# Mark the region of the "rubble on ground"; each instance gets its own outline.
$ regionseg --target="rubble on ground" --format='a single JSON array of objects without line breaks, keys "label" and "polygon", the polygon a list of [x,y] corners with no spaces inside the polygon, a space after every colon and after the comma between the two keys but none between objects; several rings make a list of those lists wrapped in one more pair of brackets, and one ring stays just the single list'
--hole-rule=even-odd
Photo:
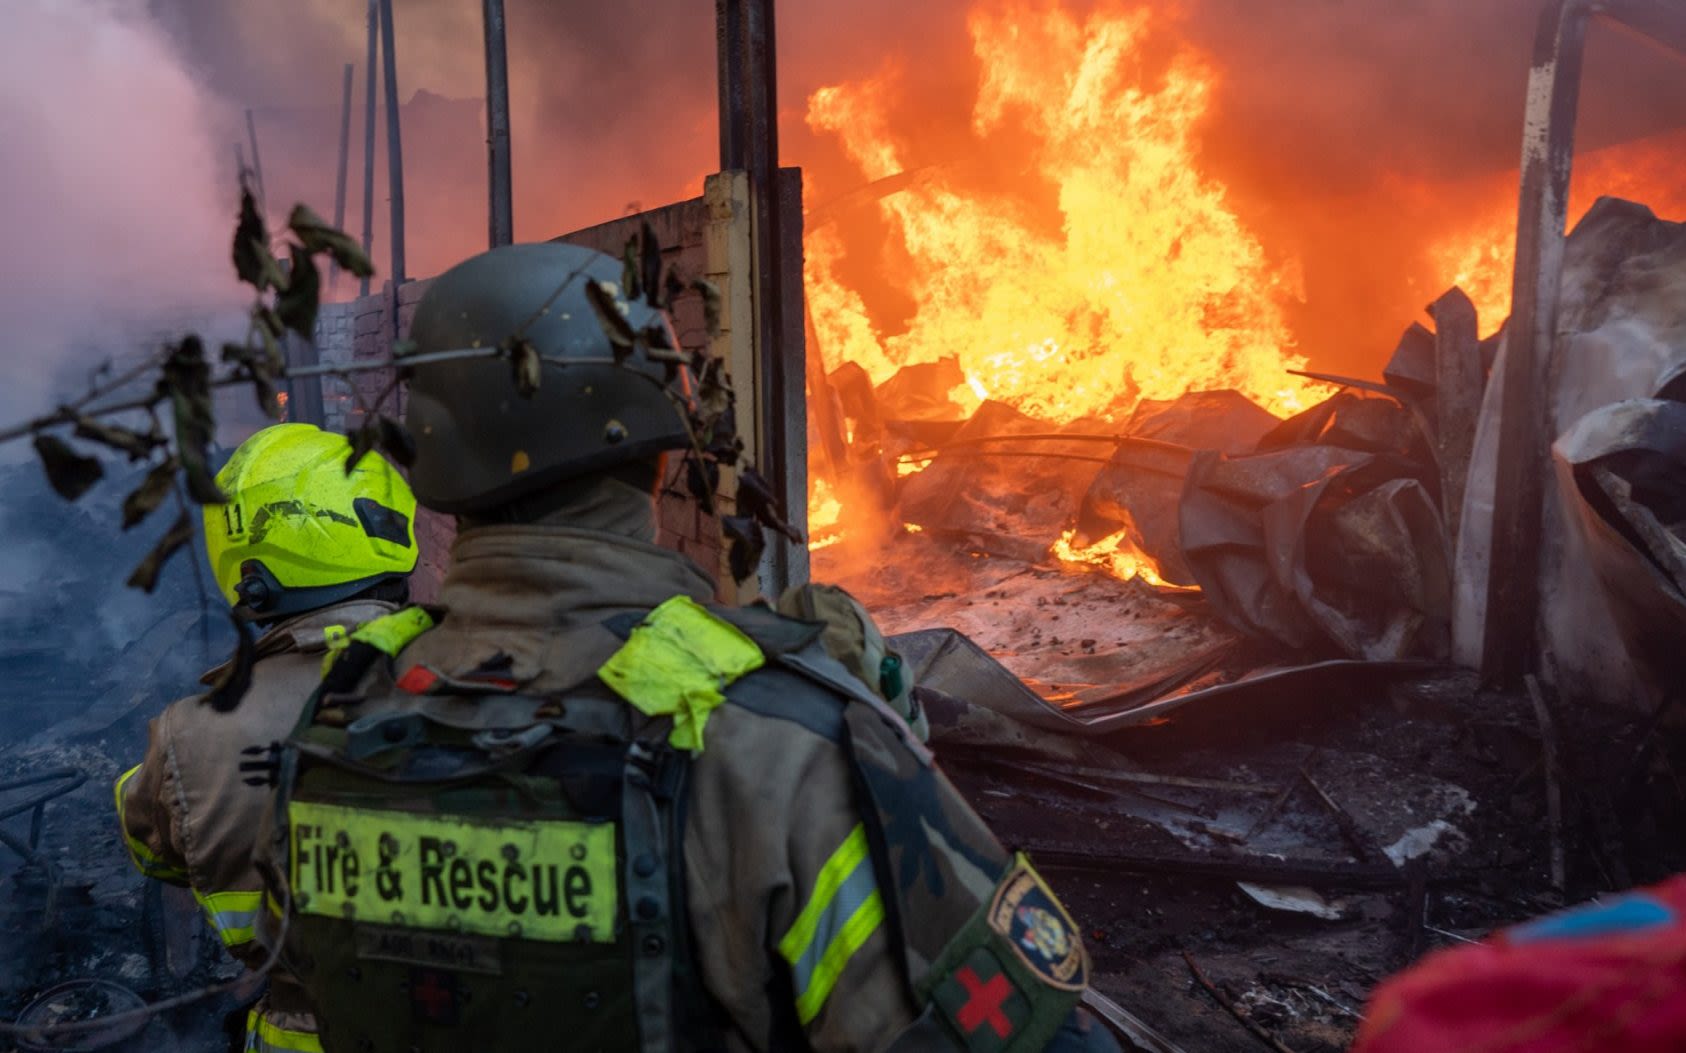
[{"label": "rubble on ground", "polygon": [[[1686,230],[1627,202],[1601,201],[1570,236],[1564,270],[1563,340],[1551,369],[1558,490],[1547,535],[1548,671],[1567,656],[1571,675],[1512,695],[1487,692],[1451,664],[1484,554],[1474,524],[1491,515],[1495,392],[1483,389],[1504,341],[1477,339],[1469,301],[1454,289],[1431,308],[1440,331],[1412,325],[1378,383],[1330,376],[1331,397],[1284,421],[1233,392],[1201,392],[1139,407],[1120,423],[1047,424],[989,402],[965,420],[941,421],[926,400],[906,422],[894,400],[916,384],[855,386],[845,417],[870,414],[877,457],[921,470],[877,492],[887,519],[910,525],[873,549],[850,552],[848,537],[818,554],[816,574],[837,577],[872,609],[913,672],[937,757],[996,831],[1048,869],[1091,940],[1100,991],[1154,1034],[1140,1048],[1231,1049],[1260,1045],[1259,1033],[1297,1053],[1346,1048],[1372,986],[1421,956],[1598,893],[1658,880],[1686,865],[1686,792],[1665,696],[1646,692],[1640,703],[1576,689],[1597,668],[1627,687],[1677,683],[1686,592],[1686,352],[1676,290]],[[1096,542],[1121,535],[1120,560]]]},{"label": "rubble on ground", "polygon": [[[37,464],[0,466],[0,481],[8,495],[0,520],[7,545],[0,562],[0,666],[9,688],[0,701],[0,817],[43,796],[43,805],[0,820],[0,948],[0,1019],[12,1020],[34,1005],[33,1015],[76,1013],[90,998],[109,1007],[135,997],[152,1000],[238,974],[190,899],[167,926],[171,907],[162,885],[142,879],[129,860],[113,812],[111,785],[145,753],[147,721],[233,648],[225,605],[201,591],[209,571],[180,556],[167,566],[151,596],[124,586],[131,570],[155,539],[118,533],[119,504],[134,481],[118,470],[76,504],[64,503],[49,490]],[[184,1010],[152,1022],[134,1041],[149,1049],[216,1049],[223,1041],[219,1016],[233,1005],[220,1003],[212,1009]],[[54,773],[71,773],[71,778],[29,782]]]}]

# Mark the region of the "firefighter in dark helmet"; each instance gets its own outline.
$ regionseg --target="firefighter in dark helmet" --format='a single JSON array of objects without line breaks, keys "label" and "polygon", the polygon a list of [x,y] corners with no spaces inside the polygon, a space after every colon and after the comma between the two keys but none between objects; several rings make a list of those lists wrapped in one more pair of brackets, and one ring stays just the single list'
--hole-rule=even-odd
[{"label": "firefighter in dark helmet", "polygon": [[[442,617],[394,656],[353,645],[332,669],[294,736],[278,777],[270,876],[287,911],[289,961],[314,1000],[329,1051],[1117,1049],[1078,1007],[1089,963],[1074,923],[1027,861],[1004,850],[946,780],[903,720],[820,646],[821,625],[783,617],[767,607],[717,608],[711,577],[681,555],[655,546],[655,495],[666,456],[694,448],[696,397],[664,315],[619,291],[620,262],[576,246],[528,243],[470,258],[436,280],[419,303],[412,330],[416,354],[519,346],[539,355],[538,387],[524,392],[509,355],[428,359],[411,366],[407,423],[418,448],[411,482],[422,505],[458,516],[460,528],[441,595]],[[601,325],[586,286],[598,302],[627,325]],[[639,334],[632,347],[610,340],[610,329]]]},{"label": "firefighter in dark helmet", "polygon": [[[345,437],[297,423],[267,427],[244,442],[216,478],[229,501],[204,507],[206,552],[219,589],[238,617],[261,627],[249,688],[233,712],[217,713],[198,695],[175,702],[152,722],[145,760],[124,774],[115,786],[116,806],[132,861],[146,875],[190,888],[227,949],[247,965],[257,967],[270,957],[258,934],[263,885],[253,861],[272,794],[266,787],[247,785],[240,763],[290,733],[333,648],[347,644],[363,623],[394,613],[407,598],[406,579],[418,560],[413,531],[415,500],[403,478],[377,453],[366,454],[350,473],[345,466],[352,447]],[[246,1017],[246,1050],[320,1051],[304,996],[283,969],[271,973],[269,993]],[[218,668],[205,675],[208,684],[222,673]]]}]

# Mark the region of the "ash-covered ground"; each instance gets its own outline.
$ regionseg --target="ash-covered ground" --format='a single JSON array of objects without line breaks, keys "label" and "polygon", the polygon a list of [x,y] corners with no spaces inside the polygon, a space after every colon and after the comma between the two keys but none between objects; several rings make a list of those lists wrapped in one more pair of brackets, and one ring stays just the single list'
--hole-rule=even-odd
[{"label": "ash-covered ground", "polygon": [[[0,784],[56,772],[69,773],[61,779],[0,792],[0,813],[81,779],[73,790],[46,803],[33,861],[0,844],[0,1019],[10,1020],[60,983],[97,979],[115,983],[149,1001],[174,995],[238,973],[199,920],[196,906],[141,878],[128,861],[115,819],[112,786],[119,773],[141,760],[149,721],[168,702],[192,691],[200,672],[225,658],[234,643],[225,608],[216,598],[197,543],[171,560],[152,596],[124,585],[131,571],[173,519],[170,509],[126,534],[119,530],[121,501],[141,475],[108,461],[106,479],[74,505],[57,498],[33,462],[0,467],[0,611]],[[131,1040],[143,1049],[223,1049],[220,1016],[233,1005],[215,1001],[160,1018]],[[0,822],[0,830],[27,847],[32,817],[28,812]],[[179,930],[172,944],[164,933]]]},{"label": "ash-covered ground", "polygon": [[[1061,743],[1064,759],[936,743],[940,760],[1004,841],[1030,850],[1084,927],[1095,961],[1096,986],[1189,1052],[1246,1049],[1258,1042],[1192,977],[1188,958],[1256,1023],[1297,1053],[1345,1049],[1374,984],[1425,954],[1571,902],[1659,879],[1686,865],[1686,798],[1676,774],[1686,762],[1677,734],[1630,712],[1603,712],[1549,697],[1563,762],[1565,890],[1552,888],[1540,724],[1529,698],[1480,692],[1467,675],[1347,672],[1185,705],[1166,718],[1082,740],[1078,757]],[[116,525],[125,479],[111,478],[75,506],[53,497],[34,464],[0,469],[10,499],[0,514],[0,662],[11,688],[0,697],[0,782],[67,769],[85,781],[46,806],[35,864],[0,845],[0,1016],[9,1019],[64,981],[104,979],[152,1001],[237,975],[190,903],[143,880],[128,863],[112,813],[111,782],[144,751],[147,720],[227,653],[233,639],[204,573],[179,556],[151,598],[122,584],[161,526],[122,535]],[[1045,694],[1071,708],[1111,683],[1152,678],[1152,667],[1235,641],[1192,597],[1107,577],[978,554],[909,534],[915,558],[860,571],[846,580],[893,632],[947,624],[961,629]],[[133,1041],[148,1049],[219,1050],[223,1015],[237,1006],[227,996],[161,1017]],[[906,565],[965,587],[919,590]],[[63,780],[0,794],[2,810]],[[14,841],[29,837],[27,813],[0,823]]]},{"label": "ash-covered ground", "polygon": [[[1294,1053],[1327,1053],[1348,1048],[1374,985],[1423,956],[1573,903],[1662,879],[1686,867],[1686,742],[1672,724],[1633,710],[1605,710],[1543,693],[1555,729],[1546,737],[1530,697],[1480,691],[1472,674],[1436,668],[1379,672],[1362,666],[1188,703],[1160,718],[1098,735],[1035,733],[982,748],[974,725],[942,726],[933,712],[933,745],[942,764],[1004,842],[1031,852],[1085,931],[1095,964],[1095,986],[1189,1053],[1266,1048],[1194,978],[1188,959],[1253,1021]],[[1095,573],[1023,562],[909,534],[894,559],[859,565],[842,582],[871,606],[888,633],[954,626],[1067,713],[1109,692],[1108,684],[1146,682],[1196,652],[1234,646],[1236,639],[1193,594],[1173,593]],[[1544,737],[1560,756],[1566,887],[1552,887]]]}]

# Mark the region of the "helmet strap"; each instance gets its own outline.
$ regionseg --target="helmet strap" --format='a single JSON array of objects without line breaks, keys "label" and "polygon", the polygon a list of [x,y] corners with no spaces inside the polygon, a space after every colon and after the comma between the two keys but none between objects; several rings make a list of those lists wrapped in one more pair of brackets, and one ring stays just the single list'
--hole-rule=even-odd
[{"label": "helmet strap", "polygon": [[[397,572],[378,574],[340,584],[306,587],[288,587],[281,584],[260,560],[247,560],[241,565],[242,577],[234,587],[239,599],[232,610],[237,618],[262,625],[317,610],[367,594],[377,593],[385,583],[395,581],[404,588],[401,593],[407,596],[407,574]],[[371,598],[387,598],[382,594]]]}]

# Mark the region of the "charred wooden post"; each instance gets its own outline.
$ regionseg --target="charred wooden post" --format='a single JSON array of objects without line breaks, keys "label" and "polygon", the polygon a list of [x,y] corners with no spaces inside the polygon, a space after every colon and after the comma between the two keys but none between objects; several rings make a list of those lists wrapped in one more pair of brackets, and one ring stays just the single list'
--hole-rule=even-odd
[{"label": "charred wooden post", "polygon": [[1560,289],[1574,132],[1589,24],[1596,14],[1686,56],[1686,13],[1669,0],[1562,0],[1542,12],[1530,74],[1525,118],[1511,322],[1506,342],[1489,570],[1483,626],[1482,675],[1489,682],[1515,688],[1537,660],[1540,549],[1548,458],[1547,404],[1541,384],[1542,367],[1552,351]]},{"label": "charred wooden post", "polygon": [[848,464],[845,432],[835,395],[824,367],[823,357],[810,311],[804,309],[805,366],[807,375],[807,401],[813,428],[820,440],[820,449],[830,476],[835,479],[847,470]]},{"label": "charred wooden post", "polygon": [[1492,683],[1515,686],[1535,663],[1547,427],[1539,364],[1549,355],[1556,321],[1574,129],[1588,21],[1586,6],[1577,0],[1568,0],[1543,12],[1530,73],[1521,169],[1522,175],[1510,329],[1506,340],[1484,637],[1482,673]]},{"label": "charred wooden post", "polygon": [[[764,372],[776,400],[771,416],[778,472],[771,476],[790,521],[805,540],[794,544],[780,538],[774,577],[780,588],[809,581],[810,568],[807,544],[807,483],[806,313],[804,269],[803,179],[800,167],[777,168],[776,230],[779,240],[771,256],[770,278],[778,301],[775,335],[764,356],[778,365]],[[769,119],[776,125],[776,106]]]},{"label": "charred wooden post", "polygon": [[[748,175],[754,223],[752,276],[756,363],[754,416],[760,469],[772,485],[792,525],[805,533],[806,469],[805,343],[802,274],[800,172],[778,167],[774,0],[716,0],[721,163],[723,171],[742,170]],[[771,593],[808,578],[806,546],[775,539],[762,566],[762,587]]]},{"label": "charred wooden post", "polygon": [[[339,230],[344,230],[349,156],[349,144],[353,77],[354,66],[346,62],[343,72],[342,103],[333,226]],[[337,262],[330,261],[329,290],[336,286],[339,275]]]},{"label": "charred wooden post", "polygon": [[507,56],[503,0],[483,0],[486,72],[489,185],[489,247],[495,248],[513,243],[512,190]]},{"label": "charred wooden post", "polygon": [[[365,79],[363,199],[361,247],[366,258],[372,252],[374,173],[376,135],[375,128],[377,115],[375,77],[377,58],[378,9],[376,0],[369,0],[367,15],[367,35]],[[359,297],[367,297],[370,292],[370,277],[360,279]]]},{"label": "charred wooden post", "polygon": [[1437,456],[1441,478],[1441,500],[1449,537],[1455,542],[1459,535],[1462,509],[1484,387],[1477,314],[1468,296],[1455,287],[1429,307],[1435,321],[1436,419]]}]

